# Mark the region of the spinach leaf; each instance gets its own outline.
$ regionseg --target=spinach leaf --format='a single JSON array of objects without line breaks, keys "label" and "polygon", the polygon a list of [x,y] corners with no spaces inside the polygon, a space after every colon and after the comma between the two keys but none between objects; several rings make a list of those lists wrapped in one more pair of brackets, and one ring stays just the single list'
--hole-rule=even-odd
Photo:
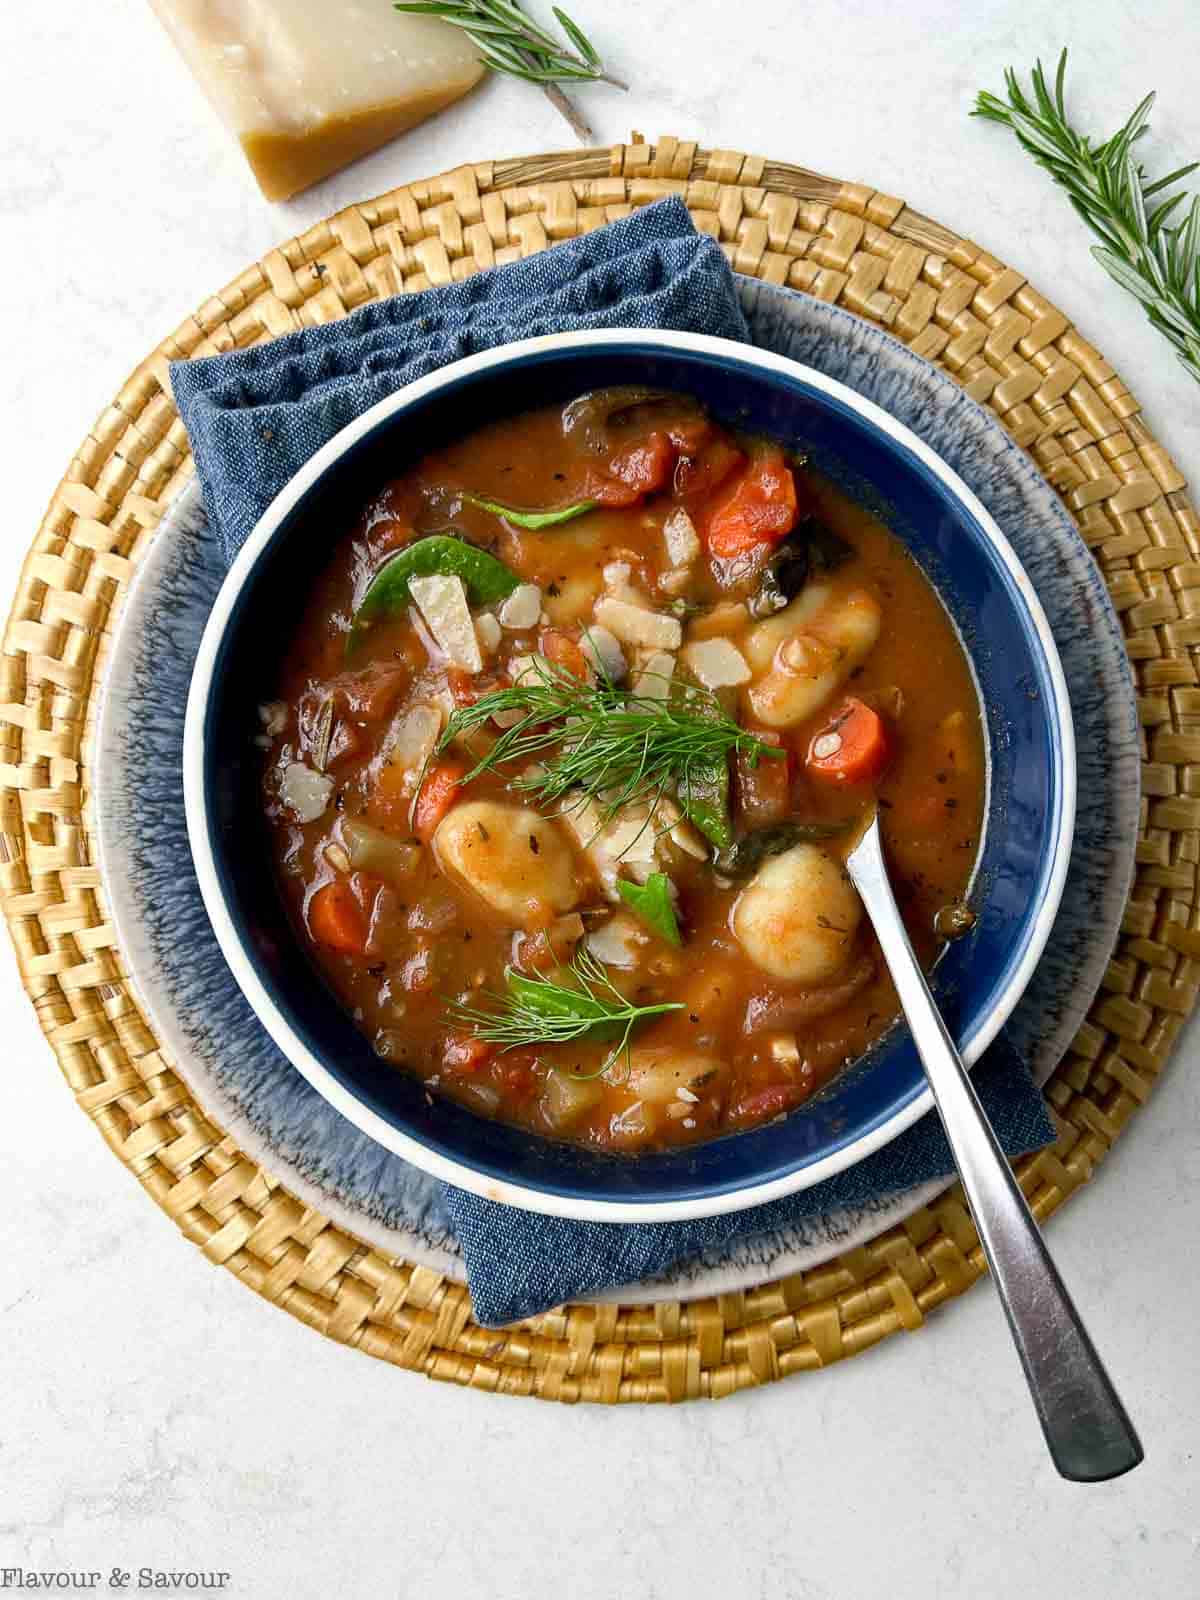
[{"label": "spinach leaf", "polygon": [[389,559],[373,577],[355,614],[347,641],[346,652],[349,656],[358,646],[372,623],[383,617],[395,615],[409,599],[409,582],[412,578],[439,575],[460,577],[471,603],[482,606],[503,600],[517,587],[520,580],[510,569],[488,552],[452,535],[433,535],[414,542]]},{"label": "spinach leaf", "polygon": [[801,842],[819,842],[842,834],[852,826],[853,819],[825,822],[790,820],[748,833],[717,855],[714,860],[714,868],[721,876],[738,881],[751,877],[767,857],[781,854]]},{"label": "spinach leaf", "polygon": [[624,879],[618,880],[617,887],[622,897],[635,913],[659,936],[676,947],[682,946],[682,939],[671,896],[670,880],[664,873],[657,872],[650,875],[644,885]]}]

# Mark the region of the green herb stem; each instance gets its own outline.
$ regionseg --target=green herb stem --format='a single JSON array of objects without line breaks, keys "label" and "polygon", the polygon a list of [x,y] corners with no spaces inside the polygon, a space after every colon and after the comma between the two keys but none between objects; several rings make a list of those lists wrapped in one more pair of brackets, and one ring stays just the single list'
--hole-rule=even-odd
[{"label": "green herb stem", "polygon": [[524,510],[464,492],[462,497],[468,504],[491,513],[502,518],[514,526],[535,531],[572,521],[596,508],[598,502],[592,499],[586,499],[561,507],[544,510]]},{"label": "green herb stem", "polygon": [[1176,215],[1188,196],[1182,189],[1162,199],[1162,193],[1198,169],[1194,161],[1151,183],[1133,153],[1133,146],[1146,132],[1155,95],[1149,93],[1118,132],[1096,147],[1070,124],[1066,114],[1064,90],[1067,50],[1061,52],[1052,95],[1040,59],[1032,72],[1033,100],[1028,99],[1011,68],[1006,73],[1007,101],[982,91],[971,114],[1006,125],[1030,155],[1065,189],[1077,213],[1101,241],[1091,252],[1112,278],[1141,303],[1151,323],[1168,338],[1189,373],[1200,382],[1200,195],[1193,196],[1181,218]]},{"label": "green herb stem", "polygon": [[484,65],[496,72],[544,85],[563,82],[602,81],[624,90],[628,85],[606,72],[595,48],[577,25],[558,6],[551,9],[572,50],[540,26],[513,0],[397,0],[393,7],[399,12],[437,17],[463,30],[477,48]]},{"label": "green herb stem", "polygon": [[681,1001],[637,1006],[619,992],[598,960],[585,950],[580,950],[567,970],[568,982],[525,976],[508,967],[505,972],[505,993],[485,993],[483,998],[491,1002],[490,1007],[456,1004],[449,1009],[453,1021],[470,1028],[479,1039],[496,1045],[505,1052],[518,1048],[567,1044],[586,1038],[615,1038],[615,1044],[598,1070],[586,1076],[599,1077],[621,1058],[628,1059],[632,1031],[641,1021],[684,1008]]},{"label": "green herb stem", "polygon": [[675,684],[665,701],[625,692],[605,677],[593,684],[540,657],[533,657],[521,680],[506,689],[495,690],[453,714],[441,738],[440,749],[486,725],[499,713],[502,721],[515,712],[521,719],[506,729],[468,775],[468,782],[487,770],[538,758],[536,773],[518,776],[512,785],[548,804],[580,805],[597,800],[605,822],[638,801],[649,801],[652,810],[673,790],[686,810],[689,795],[702,793],[714,769],[739,751],[754,764],[763,756],[779,758],[784,752],[749,733],[725,715],[715,696],[691,685]]}]

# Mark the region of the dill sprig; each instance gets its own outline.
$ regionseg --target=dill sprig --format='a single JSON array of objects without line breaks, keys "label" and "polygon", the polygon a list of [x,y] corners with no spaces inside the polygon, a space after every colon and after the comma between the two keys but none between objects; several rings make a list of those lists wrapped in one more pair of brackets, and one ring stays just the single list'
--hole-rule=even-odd
[{"label": "dill sprig", "polygon": [[538,84],[585,81],[602,81],[624,90],[628,86],[606,72],[595,48],[579,28],[559,7],[551,8],[572,49],[568,48],[529,17],[514,0],[395,0],[394,9],[401,12],[434,16],[462,29],[474,43],[484,64],[494,71]]},{"label": "dill sprig", "polygon": [[615,987],[601,963],[585,949],[580,950],[566,970],[571,982],[526,976],[509,967],[505,970],[505,993],[486,992],[483,997],[493,1003],[488,1008],[457,1003],[449,1008],[453,1021],[471,1028],[477,1037],[506,1051],[523,1047],[570,1043],[588,1037],[615,1037],[616,1043],[596,1073],[571,1075],[599,1077],[619,1059],[628,1060],[632,1030],[643,1020],[683,1008],[679,1001],[636,1006]]},{"label": "dill sprig", "polygon": [[540,656],[533,656],[517,684],[491,692],[451,715],[438,750],[486,725],[499,713],[503,721],[515,713],[520,719],[504,730],[463,781],[504,765],[537,759],[535,771],[517,776],[512,786],[551,806],[568,801],[567,810],[596,801],[605,822],[635,802],[649,801],[651,816],[662,798],[673,791],[686,813],[692,801],[710,793],[713,770],[725,763],[731,753],[741,752],[754,764],[763,756],[778,758],[786,753],[745,730],[725,714],[715,695],[696,686],[674,682],[666,699],[643,697],[621,689],[603,675],[593,684]]},{"label": "dill sprig", "polygon": [[1039,59],[1032,74],[1033,102],[1026,97],[1012,68],[1006,72],[1007,102],[985,91],[980,93],[972,114],[1009,126],[1022,146],[1065,189],[1075,210],[1102,242],[1091,253],[1115,281],[1142,304],[1150,321],[1170,340],[1186,370],[1200,381],[1200,195],[1193,196],[1183,216],[1167,225],[1188,196],[1182,189],[1161,200],[1162,192],[1193,173],[1200,163],[1192,162],[1150,183],[1132,148],[1146,132],[1155,94],[1148,94],[1118,133],[1097,146],[1071,126],[1066,114],[1064,90],[1067,50],[1059,58],[1053,96]]}]

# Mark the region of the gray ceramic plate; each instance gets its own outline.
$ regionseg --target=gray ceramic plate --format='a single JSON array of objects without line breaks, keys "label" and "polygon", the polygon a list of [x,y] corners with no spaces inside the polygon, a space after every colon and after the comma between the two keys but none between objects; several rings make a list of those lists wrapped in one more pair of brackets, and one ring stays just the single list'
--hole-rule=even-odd
[{"label": "gray ceramic plate", "polygon": [[[138,996],[174,1063],[198,1100],[247,1152],[313,1207],[379,1248],[462,1280],[462,1265],[436,1181],[373,1143],[330,1107],[284,1059],[255,1018],[225,964],[209,926],[191,866],[181,794],[181,748],[187,685],[207,614],[224,574],[194,485],[171,508],[126,598],[103,694],[95,756],[98,829],[104,876],[118,933]],[[1115,940],[1132,875],[1138,813],[1140,764],[1133,688],[1119,625],[1095,566],[1053,492],[999,424],[947,377],[870,324],[807,296],[745,280],[741,293],[756,344],[814,367],[881,405],[925,439],[978,495],[1014,545],[1050,617],[1071,693],[1078,747],[1080,810],[1066,891],[1048,948],[1006,1032],[1042,1081],[1049,1076],[1092,1003]],[[816,1265],[899,1222],[947,1186],[941,1180],[864,1207],[808,1220],[680,1266],[664,1277],[601,1297],[625,1301],[712,1295]]]}]

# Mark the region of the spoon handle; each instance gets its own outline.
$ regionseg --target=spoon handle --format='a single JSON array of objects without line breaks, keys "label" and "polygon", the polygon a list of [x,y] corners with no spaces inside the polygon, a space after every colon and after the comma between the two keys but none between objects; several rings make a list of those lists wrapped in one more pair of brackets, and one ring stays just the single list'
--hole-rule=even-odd
[{"label": "spoon handle", "polygon": [[1141,1444],[1046,1247],[1040,1231],[997,1140],[915,958],[891,890],[876,819],[846,863],[874,926],[932,1090],[1055,1467],[1065,1479],[1087,1482],[1111,1479],[1135,1467],[1144,1459]]}]

